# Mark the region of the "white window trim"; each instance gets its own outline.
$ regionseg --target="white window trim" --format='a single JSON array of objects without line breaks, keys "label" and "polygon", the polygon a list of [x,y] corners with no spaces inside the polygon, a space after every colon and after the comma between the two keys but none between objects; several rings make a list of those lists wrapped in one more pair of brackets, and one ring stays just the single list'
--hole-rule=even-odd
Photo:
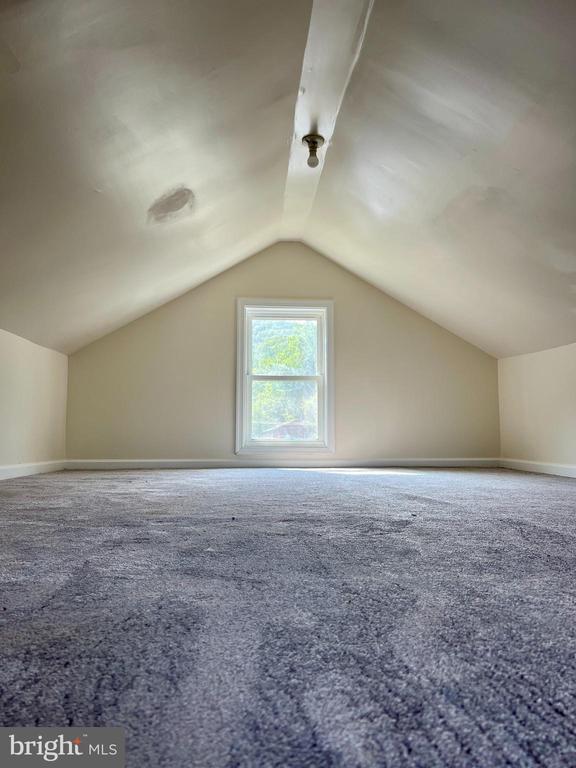
[{"label": "white window trim", "polygon": [[[235,453],[240,454],[249,454],[262,456],[291,457],[313,453],[330,453],[334,451],[334,350],[333,327],[333,300],[323,300],[249,299],[240,297],[237,301],[237,373],[236,396],[236,438]],[[247,310],[254,308],[263,311],[269,310],[271,315],[279,308],[286,310],[293,308],[302,311],[309,308],[312,316],[320,317],[319,332],[323,325],[322,342],[322,360],[324,368],[319,389],[319,424],[321,439],[317,441],[303,442],[274,441],[269,443],[249,440],[249,423],[250,413],[248,375],[249,369],[247,335]],[[303,377],[318,380],[316,376]]]}]

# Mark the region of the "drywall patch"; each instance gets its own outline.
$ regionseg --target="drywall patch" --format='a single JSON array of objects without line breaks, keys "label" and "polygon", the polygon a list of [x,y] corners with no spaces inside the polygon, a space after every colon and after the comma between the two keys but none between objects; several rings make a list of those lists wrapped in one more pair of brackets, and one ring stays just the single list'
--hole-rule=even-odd
[{"label": "drywall patch", "polygon": [[187,186],[179,186],[170,190],[155,201],[148,210],[148,221],[159,223],[163,223],[170,220],[184,216],[191,212],[194,202],[194,194]]}]

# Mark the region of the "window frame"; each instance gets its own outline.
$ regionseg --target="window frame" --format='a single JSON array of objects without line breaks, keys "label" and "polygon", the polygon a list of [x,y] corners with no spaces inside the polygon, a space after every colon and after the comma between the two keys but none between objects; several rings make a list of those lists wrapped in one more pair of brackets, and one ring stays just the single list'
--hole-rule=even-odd
[{"label": "window frame", "polygon": [[[293,457],[297,454],[334,452],[334,421],[333,352],[334,348],[333,333],[333,300],[252,299],[239,298],[237,302],[237,371],[236,394],[236,428],[235,453]],[[318,429],[319,439],[314,441],[271,441],[253,440],[250,436],[251,406],[251,383],[256,380],[313,380],[318,382]],[[319,369],[316,375],[307,376],[273,375],[256,375],[251,373],[251,322],[256,317],[290,318],[289,316],[314,319],[318,321]]]}]

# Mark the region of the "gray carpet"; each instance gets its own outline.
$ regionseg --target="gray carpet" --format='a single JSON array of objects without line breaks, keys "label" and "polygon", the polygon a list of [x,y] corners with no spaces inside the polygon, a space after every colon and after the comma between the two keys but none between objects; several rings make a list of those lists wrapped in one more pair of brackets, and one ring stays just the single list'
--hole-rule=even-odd
[{"label": "gray carpet", "polygon": [[246,766],[319,767],[576,766],[576,636],[574,627],[576,582],[576,481],[504,471],[308,471],[265,470],[63,473],[0,482],[0,533],[2,540],[0,635],[0,716],[2,725],[124,725],[131,768],[197,766],[202,768]]}]

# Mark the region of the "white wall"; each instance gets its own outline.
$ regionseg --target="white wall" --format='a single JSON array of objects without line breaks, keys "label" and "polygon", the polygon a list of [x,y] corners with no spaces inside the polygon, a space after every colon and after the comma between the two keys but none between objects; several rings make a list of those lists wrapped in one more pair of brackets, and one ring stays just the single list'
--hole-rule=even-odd
[{"label": "white wall", "polygon": [[37,345],[8,332],[0,330],[0,478],[9,477],[60,468],[65,456],[67,377],[68,360],[65,355]]},{"label": "white wall", "polygon": [[576,476],[576,343],[540,352],[507,358],[499,360],[499,375],[502,451],[506,466]]},{"label": "white wall", "polygon": [[234,461],[235,367],[235,310],[237,297],[328,298],[335,300],[336,454],[331,454],[332,460],[357,461],[390,458],[466,458],[499,456],[499,434],[496,360],[399,303],[302,244],[280,243],[210,280],[189,293],[88,346],[70,357],[68,416],[68,457],[74,459],[185,459]]}]

